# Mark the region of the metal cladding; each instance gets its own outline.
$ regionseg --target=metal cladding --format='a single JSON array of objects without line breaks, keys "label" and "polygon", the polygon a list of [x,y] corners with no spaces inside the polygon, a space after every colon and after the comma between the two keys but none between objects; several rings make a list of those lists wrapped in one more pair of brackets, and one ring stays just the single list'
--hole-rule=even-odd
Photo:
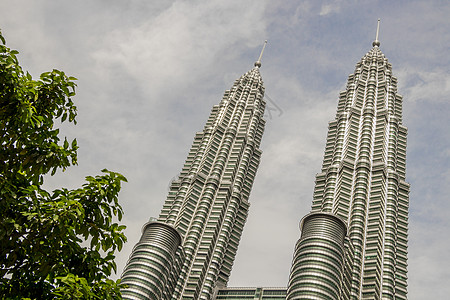
[{"label": "metal cladding", "polygon": [[263,84],[259,71],[259,67],[255,67],[238,79],[229,91],[226,91],[220,104],[214,106],[203,131],[197,133],[185,164],[178,178],[172,182],[168,196],[158,220],[171,224],[180,231],[184,238],[183,246],[186,256],[175,292],[177,297],[185,299],[210,299],[217,286],[225,286],[229,277],[249,208],[248,200],[261,155],[259,147],[263,132],[265,122],[263,118],[265,105]]},{"label": "metal cladding", "polygon": [[170,278],[175,263],[177,250],[181,244],[181,237],[177,230],[169,225],[159,222],[150,222],[144,225],[142,237],[136,246],[135,246],[122,276],[122,283],[129,287],[121,291],[124,299],[161,299]]},{"label": "metal cladding", "polygon": [[397,80],[392,74],[392,67],[379,48],[379,23],[372,49],[356,65],[355,72],[348,77],[346,90],[340,93],[335,120],[330,121],[321,172],[316,175],[311,213],[302,220],[300,238],[296,245],[287,289],[250,288],[230,289],[226,287],[249,209],[249,196],[261,156],[260,144],[265,124],[263,116],[265,107],[263,83],[259,71],[263,49],[255,67],[239,78],[224,95],[220,103],[214,106],[203,130],[196,134],[187,158],[179,176],[171,182],[169,193],[157,222],[152,222],[145,226],[141,240],[134,249],[123,275],[123,282],[130,286],[123,291],[124,299],[248,299],[279,299],[286,295],[288,299],[407,299],[407,240],[409,193],[410,186],[406,181],[406,145],[407,129],[402,123],[402,98],[397,92]]},{"label": "metal cladding", "polygon": [[[157,224],[166,224],[160,235],[148,237],[145,229],[141,242],[135,247],[123,276],[124,283],[138,281],[131,277],[135,273],[134,263],[140,259],[141,251],[159,256],[160,265],[149,271],[150,275],[139,283],[149,290],[148,299],[211,299],[219,287],[226,286],[229,277],[248,212],[249,204],[248,200],[262,152],[259,148],[265,125],[264,115],[265,105],[263,83],[259,71],[261,56],[256,66],[239,78],[230,89],[226,91],[219,105],[214,105],[203,131],[196,134],[182,171],[171,183],[169,193],[159,216]],[[178,250],[176,246],[179,241],[174,233],[176,229],[184,238]],[[124,295],[128,293],[128,289],[123,291]],[[162,246],[162,240],[168,242]]]},{"label": "metal cladding", "polygon": [[[374,46],[357,64],[354,74],[349,76],[346,90],[340,93],[336,117],[329,125],[324,158],[321,172],[317,174],[312,206],[312,212],[323,212],[333,214],[345,220],[348,225],[348,243],[346,247],[342,299],[407,299],[407,237],[409,194],[409,184],[405,182],[406,170],[406,144],[407,128],[402,125],[402,97],[397,94],[397,80],[392,74],[392,67],[379,48],[379,42],[376,38]],[[294,267],[302,259],[301,255],[296,255],[293,263]]]},{"label": "metal cladding", "polygon": [[294,254],[294,263],[292,267],[288,286],[287,299],[312,299],[313,296],[325,299],[339,299],[341,294],[342,289],[341,284],[343,275],[344,263],[344,243],[346,235],[346,224],[339,218],[331,214],[323,213],[313,213],[304,217],[301,223],[301,237],[296,246]]}]

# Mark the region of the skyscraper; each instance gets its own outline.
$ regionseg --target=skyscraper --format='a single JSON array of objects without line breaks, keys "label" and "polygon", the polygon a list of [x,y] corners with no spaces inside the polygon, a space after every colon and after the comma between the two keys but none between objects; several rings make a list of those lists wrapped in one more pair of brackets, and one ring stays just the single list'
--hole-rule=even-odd
[{"label": "skyscraper", "polygon": [[336,117],[330,122],[321,172],[317,174],[311,213],[304,217],[301,223],[301,236],[296,245],[287,292],[287,299],[407,299],[407,241],[409,184],[405,182],[406,162],[406,144],[407,128],[402,125],[402,98],[397,92],[397,80],[392,74],[392,67],[379,48],[378,34],[379,22],[373,47],[356,65],[355,72],[348,77],[346,90],[340,93]]},{"label": "skyscraper", "polygon": [[249,207],[248,200],[261,155],[259,147],[264,129],[265,122],[263,118],[265,106],[263,82],[259,71],[264,46],[260,56],[253,68],[238,79],[230,89],[226,91],[219,105],[214,106],[203,130],[195,135],[193,144],[180,174],[170,185],[170,190],[158,219],[151,221],[144,226],[141,239],[134,248],[122,276],[122,282],[129,287],[122,292],[125,299],[211,299],[215,291],[227,284]]},{"label": "skyscraper", "polygon": [[168,196],[158,220],[145,224],[140,242],[135,247],[123,274],[123,283],[130,285],[123,293],[125,299],[231,299],[235,300],[254,299],[407,299],[407,241],[409,185],[406,181],[406,144],[407,128],[402,125],[402,98],[397,92],[397,80],[392,73],[392,67],[379,48],[378,24],[376,38],[370,51],[357,63],[354,73],[349,76],[346,89],[339,96],[336,118],[330,122],[322,167],[316,178],[311,212],[300,221],[301,235],[296,244],[287,288],[262,287],[228,288],[227,283],[249,207],[248,199],[261,154],[259,146],[264,128],[264,89],[259,72],[261,56],[252,69],[237,80],[231,89],[227,91],[219,105],[214,106],[203,131],[197,134],[180,176],[172,182]]}]

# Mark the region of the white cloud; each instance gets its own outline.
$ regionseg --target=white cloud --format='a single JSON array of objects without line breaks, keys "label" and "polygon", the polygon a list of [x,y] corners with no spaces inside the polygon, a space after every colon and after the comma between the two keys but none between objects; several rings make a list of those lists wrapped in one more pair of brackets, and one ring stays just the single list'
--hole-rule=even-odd
[{"label": "white cloud", "polygon": [[64,129],[65,134],[78,138],[80,146],[80,165],[49,181],[51,187],[78,186],[83,176],[96,173],[104,167],[124,173],[129,181],[120,194],[125,213],[129,242],[118,256],[119,273],[140,236],[140,229],[150,216],[158,215],[166,195],[169,180],[179,172],[195,132],[201,130],[212,105],[219,102],[225,89],[229,88],[235,79],[251,67],[264,40],[269,39],[261,71],[268,94],[284,113],[268,121],[262,145],[264,152],[250,201],[252,205],[231,280],[233,285],[286,285],[294,244],[299,235],[298,222],[310,209],[315,175],[320,169],[328,122],[334,117],[339,92],[357,62],[370,48],[377,18],[381,18],[381,48],[393,65],[393,72],[399,79],[399,91],[404,97],[404,124],[409,127],[407,179],[411,182],[411,217],[409,273],[410,299],[432,298],[441,299],[450,293],[446,266],[450,261],[442,251],[450,247],[445,231],[450,225],[448,220],[448,152],[450,148],[449,120],[450,104],[447,100],[449,92],[448,23],[449,6],[438,1],[411,1],[407,3],[320,1],[285,2],[253,1],[96,1],[18,1],[0,11],[1,27],[9,45],[20,50],[19,60],[34,74],[57,67],[79,78],[76,102],[79,108],[78,126]]},{"label": "white cloud", "polygon": [[321,16],[325,16],[330,14],[339,12],[340,9],[337,3],[336,2],[332,4],[323,4],[321,7],[319,14]]},{"label": "white cloud", "polygon": [[265,24],[262,18],[264,10],[264,4],[235,1],[222,2],[218,1],[200,2],[189,2],[177,1],[170,7],[157,16],[142,23],[135,28],[122,30],[118,29],[105,36],[103,40],[104,47],[93,54],[95,60],[104,65],[117,63],[124,67],[128,74],[138,80],[146,80],[151,90],[164,91],[175,86],[187,87],[201,79],[205,78],[205,74],[234,57],[239,49],[262,44],[265,33]]},{"label": "white cloud", "polygon": [[416,67],[413,67],[409,69],[404,69],[397,72],[397,77],[400,79],[403,86],[402,91],[408,102],[421,101],[442,102],[448,102],[448,96],[450,93],[450,74],[448,70],[440,67],[435,68],[431,71],[422,71]]}]

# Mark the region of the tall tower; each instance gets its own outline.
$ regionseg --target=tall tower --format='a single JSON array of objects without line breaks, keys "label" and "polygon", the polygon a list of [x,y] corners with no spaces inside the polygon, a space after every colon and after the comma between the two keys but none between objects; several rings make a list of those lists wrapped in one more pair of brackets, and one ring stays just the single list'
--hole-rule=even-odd
[{"label": "tall tower", "polygon": [[379,25],[378,21],[377,34],[371,50],[357,63],[354,74],[349,75],[346,90],[340,93],[336,117],[330,122],[321,172],[317,174],[311,213],[302,219],[301,226],[301,236],[296,245],[286,299],[406,299],[407,291],[407,236],[409,193],[409,184],[405,182],[406,162],[406,146],[407,128],[402,125],[402,98],[397,92],[397,80],[392,74],[392,67],[381,51],[378,39]]},{"label": "tall tower", "polygon": [[184,166],[178,178],[171,183],[169,194],[158,219],[144,225],[142,237],[133,250],[122,276],[122,282],[129,287],[122,292],[124,299],[211,299],[217,289],[227,284],[249,208],[249,196],[262,153],[259,148],[265,124],[263,117],[265,107],[263,82],[259,70],[265,43],[255,67],[236,80],[231,89],[226,91],[220,103],[213,107],[203,131],[196,134]]}]

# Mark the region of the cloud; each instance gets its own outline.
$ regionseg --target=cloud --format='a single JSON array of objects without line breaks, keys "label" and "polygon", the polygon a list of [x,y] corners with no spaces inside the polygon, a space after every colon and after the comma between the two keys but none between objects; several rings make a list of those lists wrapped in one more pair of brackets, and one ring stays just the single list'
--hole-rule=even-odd
[{"label": "cloud", "polygon": [[319,14],[321,16],[325,16],[330,14],[337,13],[340,11],[340,7],[339,2],[341,1],[333,1],[333,3],[325,4],[322,5]]},{"label": "cloud", "polygon": [[98,173],[104,167],[123,173],[129,179],[120,194],[129,241],[117,258],[119,273],[140,236],[140,229],[150,216],[158,215],[166,196],[168,183],[180,170],[196,132],[202,129],[212,106],[220,101],[224,91],[230,87],[235,79],[251,68],[264,40],[269,39],[261,70],[267,94],[283,112],[268,120],[262,143],[263,155],[252,192],[250,213],[231,278],[231,285],[286,285],[295,242],[299,235],[298,222],[310,210],[315,174],[320,171],[328,122],[334,118],[338,96],[356,63],[370,48],[375,32],[377,18],[381,18],[380,47],[393,66],[393,74],[399,78],[399,93],[404,96],[404,124],[409,127],[407,180],[411,183],[410,213],[409,299],[442,298],[449,293],[447,266],[450,261],[442,251],[450,247],[445,231],[450,225],[447,215],[450,208],[447,201],[449,176],[450,122],[448,45],[450,25],[448,18],[450,6],[441,1],[358,2],[354,1],[305,1],[299,2],[239,1],[43,1],[18,0],[0,11],[1,27],[10,47],[18,49],[21,64],[35,76],[54,67],[79,78],[76,100],[79,111],[77,127],[62,127],[63,134],[77,138],[80,144],[79,165],[47,181],[48,188],[80,185],[84,176]]},{"label": "cloud", "polygon": [[[149,85],[149,90],[164,91],[174,86],[188,87],[192,83],[204,78],[206,73],[215,67],[223,64],[222,59],[227,60],[245,47],[258,45],[262,43],[261,37],[265,36],[265,27],[262,18],[264,6],[254,3],[233,1],[224,3],[216,1],[211,1],[206,3],[194,2],[189,3],[179,1],[153,18],[143,22],[135,28],[122,30],[115,30],[105,36],[102,42],[104,46],[92,55],[101,65],[119,64],[123,66],[128,75],[138,80],[145,78]],[[228,51],[231,47],[236,48],[232,51]]]},{"label": "cloud", "polygon": [[416,67],[409,68],[398,71],[397,76],[401,79],[403,87],[402,90],[408,102],[423,101],[431,101],[432,103],[439,102],[448,101],[448,96],[450,92],[450,73],[446,70],[440,67],[435,68],[430,71],[423,71]]}]

